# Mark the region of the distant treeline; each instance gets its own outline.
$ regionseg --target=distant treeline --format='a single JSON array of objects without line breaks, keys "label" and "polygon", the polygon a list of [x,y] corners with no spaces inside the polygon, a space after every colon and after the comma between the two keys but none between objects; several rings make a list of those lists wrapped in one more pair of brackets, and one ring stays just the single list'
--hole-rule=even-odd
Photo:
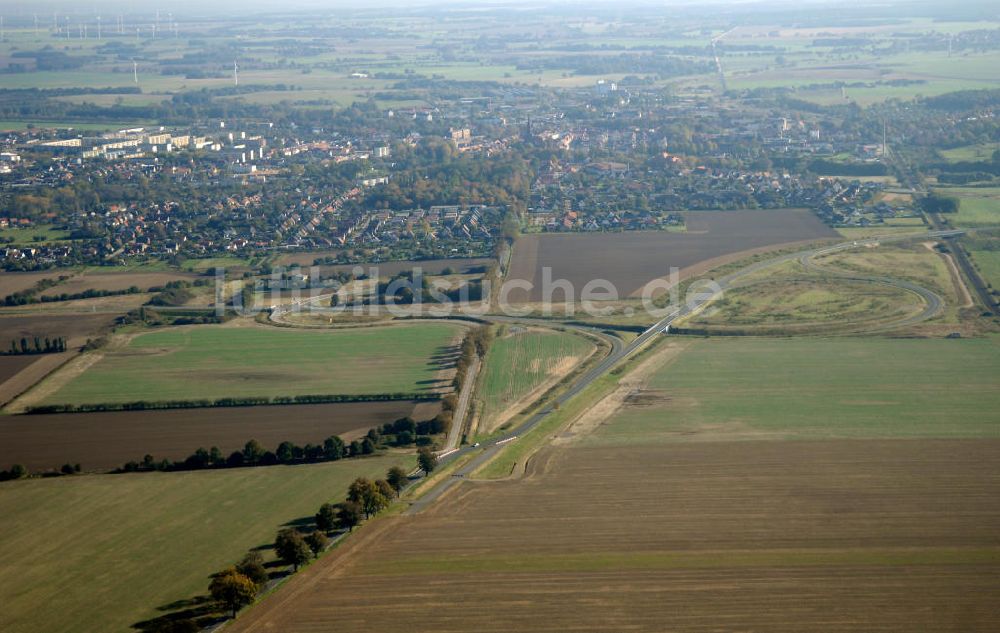
[{"label": "distant treeline", "polygon": [[886,165],[879,163],[844,163],[822,159],[812,160],[808,165],[808,170],[814,174],[828,176],[882,176],[887,175],[888,171]]},{"label": "distant treeline", "polygon": [[264,397],[234,397],[214,399],[173,400],[159,401],[138,401],[122,403],[62,404],[45,405],[29,408],[26,414],[81,413],[203,408],[311,404],[401,401],[405,400],[422,401],[433,401],[439,399],[439,395],[423,393],[401,393],[362,394],[358,395],[344,394],[311,395]]},{"label": "distant treeline", "polygon": [[138,286],[132,286],[126,289],[109,290],[88,289],[77,293],[63,293],[56,295],[46,295],[38,296],[32,292],[22,291],[8,295],[4,299],[4,305],[9,306],[15,306],[39,303],[46,303],[114,296],[137,294],[143,292]]},{"label": "distant treeline", "polygon": [[995,108],[1000,99],[1000,89],[990,90],[967,90],[948,93],[937,96],[924,98],[924,104],[933,109],[949,111],[957,111],[986,108]]}]

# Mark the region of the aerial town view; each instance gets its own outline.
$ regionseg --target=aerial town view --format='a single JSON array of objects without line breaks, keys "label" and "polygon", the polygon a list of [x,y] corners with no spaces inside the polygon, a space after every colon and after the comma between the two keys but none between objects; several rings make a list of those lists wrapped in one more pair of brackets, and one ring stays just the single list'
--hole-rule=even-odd
[{"label": "aerial town view", "polygon": [[1000,632],[1000,5],[993,1],[720,0],[417,0],[171,0],[0,0],[0,633],[72,633],[953,632]]}]

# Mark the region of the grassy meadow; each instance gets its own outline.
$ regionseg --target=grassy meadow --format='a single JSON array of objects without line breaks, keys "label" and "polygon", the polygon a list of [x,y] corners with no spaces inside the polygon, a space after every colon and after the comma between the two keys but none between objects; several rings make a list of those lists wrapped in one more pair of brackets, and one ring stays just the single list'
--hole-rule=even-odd
[{"label": "grassy meadow", "polygon": [[1000,226],[1000,187],[949,187],[939,189],[945,194],[958,197],[960,201],[959,212],[945,216],[955,228],[970,228],[994,226]]},{"label": "grassy meadow", "polygon": [[314,514],[321,503],[341,499],[355,476],[380,477],[393,465],[412,466],[412,455],[391,454],[376,457],[313,465],[198,472],[84,476],[9,482],[0,487],[0,586],[0,629],[7,633],[54,631],[125,633],[135,622],[162,615],[156,608],[205,593],[210,574],[240,559],[250,548],[271,543],[276,532],[285,523]]},{"label": "grassy meadow", "polygon": [[432,391],[440,386],[438,375],[445,365],[431,357],[445,353],[462,327],[443,323],[421,323],[369,329],[333,331],[305,331],[286,328],[198,326],[176,328],[136,335],[124,347],[107,351],[100,360],[48,396],[45,402],[65,404],[235,397],[323,394],[361,394]]}]

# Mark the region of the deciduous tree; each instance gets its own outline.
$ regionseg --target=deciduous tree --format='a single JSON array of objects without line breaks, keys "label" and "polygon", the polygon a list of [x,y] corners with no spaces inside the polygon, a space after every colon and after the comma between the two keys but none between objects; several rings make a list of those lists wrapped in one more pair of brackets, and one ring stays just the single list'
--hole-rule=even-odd
[{"label": "deciduous tree", "polygon": [[294,571],[298,571],[299,566],[307,562],[310,557],[310,549],[308,545],[305,541],[302,534],[297,530],[289,528],[280,531],[277,536],[275,542],[275,550],[280,559],[287,564],[293,565]]},{"label": "deciduous tree", "polygon": [[408,481],[408,478],[405,470],[398,466],[394,466],[388,471],[386,480],[397,494],[404,488]]},{"label": "deciduous tree", "polygon": [[318,557],[326,548],[329,542],[329,540],[323,531],[317,530],[308,534],[305,538],[305,540],[314,557]]},{"label": "deciduous tree", "polygon": [[212,597],[232,612],[232,617],[236,618],[237,612],[240,608],[251,603],[257,595],[258,587],[251,579],[240,573],[234,568],[228,568],[214,577],[210,585],[209,590]]},{"label": "deciduous tree", "polygon": [[332,531],[337,525],[337,521],[338,517],[336,508],[331,504],[325,502],[320,508],[315,517],[315,522],[318,528],[326,532]]},{"label": "deciduous tree", "polygon": [[421,469],[428,475],[437,467],[437,458],[429,448],[425,447],[418,450],[418,463]]},{"label": "deciduous tree", "polygon": [[235,569],[240,573],[246,576],[259,586],[263,586],[268,581],[269,577],[268,573],[263,563],[263,558],[260,553],[253,551],[246,554],[242,560],[236,565]]},{"label": "deciduous tree", "polygon": [[350,531],[361,522],[362,514],[363,510],[358,503],[351,501],[346,501],[337,505],[337,511],[338,515],[337,522],[339,527]]}]

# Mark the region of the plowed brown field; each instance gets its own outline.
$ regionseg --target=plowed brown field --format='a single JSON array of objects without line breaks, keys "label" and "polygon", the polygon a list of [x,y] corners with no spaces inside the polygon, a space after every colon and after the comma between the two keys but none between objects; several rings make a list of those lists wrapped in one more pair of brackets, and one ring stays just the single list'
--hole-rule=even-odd
[{"label": "plowed brown field", "polygon": [[467,483],[422,515],[392,519],[361,535],[359,541],[306,570],[275,595],[240,617],[232,631],[471,632],[548,631],[995,631],[1000,615],[1000,480],[996,477],[1000,440],[831,440],[827,441],[727,442],[615,448],[560,447],[547,449],[534,460],[525,479],[493,483]]},{"label": "plowed brown field", "polygon": [[[785,244],[836,237],[836,233],[809,211],[790,209],[774,210],[690,212],[686,214],[687,233],[652,231],[613,233],[526,234],[519,239],[514,250],[508,279],[527,281],[534,285],[530,291],[515,289],[508,295],[511,303],[537,302],[545,299],[542,291],[543,269],[550,266],[553,280],[566,279],[572,283],[578,298],[585,284],[592,280],[602,279],[612,282],[620,297],[641,296],[642,287],[651,280],[669,277],[671,267],[690,272],[700,264],[712,261],[721,265],[725,257]],[[563,302],[563,293],[554,292],[553,300]]]},{"label": "plowed brown field", "polygon": [[41,415],[0,416],[0,469],[17,462],[34,471],[59,467],[65,463],[81,463],[85,470],[108,470],[150,454],[159,459],[183,459],[200,447],[218,446],[226,455],[240,448],[250,439],[257,439],[270,451],[285,439],[301,445],[308,443],[319,444],[332,434],[352,439],[372,428],[408,415],[423,420],[436,415],[439,405],[433,402],[391,401],[380,402],[163,410]]}]

